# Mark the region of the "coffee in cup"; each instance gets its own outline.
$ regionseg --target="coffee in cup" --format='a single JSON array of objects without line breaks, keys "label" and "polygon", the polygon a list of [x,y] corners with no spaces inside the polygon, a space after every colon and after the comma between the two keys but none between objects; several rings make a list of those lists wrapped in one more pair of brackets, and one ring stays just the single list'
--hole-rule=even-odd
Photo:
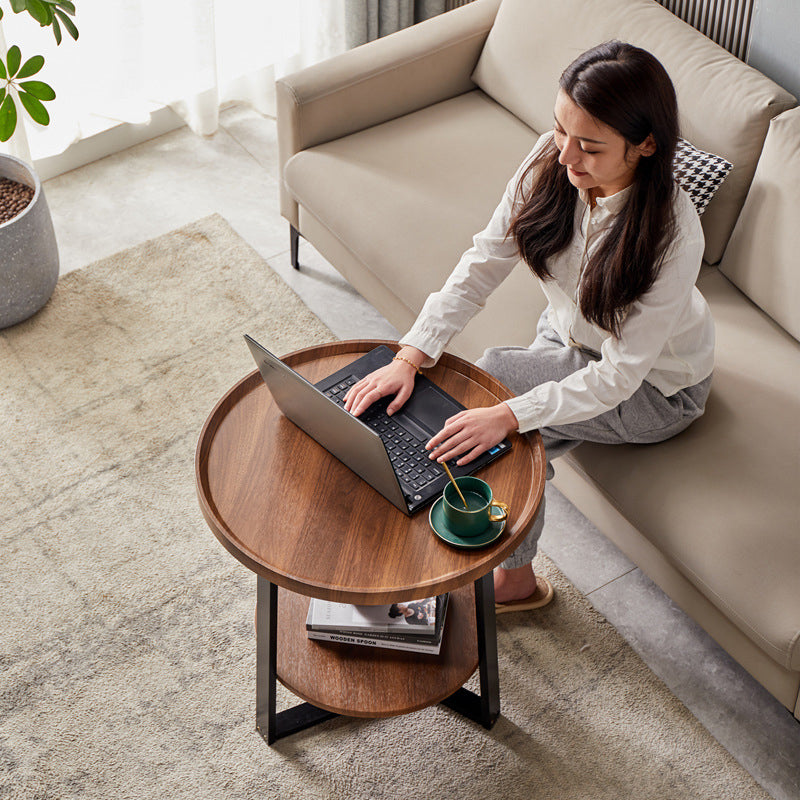
[{"label": "coffee in cup", "polygon": [[501,522],[508,518],[508,506],[504,503],[493,499],[492,489],[486,482],[473,476],[467,476],[454,479],[464,498],[462,499],[452,482],[446,485],[443,494],[443,512],[449,529],[458,536],[467,537],[474,537],[483,533],[492,522]]}]

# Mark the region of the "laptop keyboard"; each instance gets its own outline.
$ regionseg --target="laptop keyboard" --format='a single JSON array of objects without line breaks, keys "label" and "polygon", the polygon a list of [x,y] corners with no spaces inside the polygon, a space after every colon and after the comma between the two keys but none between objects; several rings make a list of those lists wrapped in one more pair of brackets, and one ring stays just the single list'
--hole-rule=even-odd
[{"label": "laptop keyboard", "polygon": [[[389,401],[384,399],[373,405],[357,418],[378,433],[384,444],[404,494],[413,496],[428,484],[444,474],[444,470],[440,465],[429,459],[429,452],[425,448],[426,441],[416,437],[385,413]],[[327,389],[324,393],[339,405],[344,407],[344,398],[350,387],[358,381],[354,375],[344,379],[338,384]]]}]

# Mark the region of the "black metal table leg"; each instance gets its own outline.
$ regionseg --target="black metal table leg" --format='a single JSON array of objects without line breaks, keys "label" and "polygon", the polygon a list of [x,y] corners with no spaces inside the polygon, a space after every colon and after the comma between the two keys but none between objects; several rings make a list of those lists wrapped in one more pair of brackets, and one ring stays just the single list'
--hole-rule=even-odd
[{"label": "black metal table leg", "polygon": [[[302,703],[277,714],[276,707],[277,683],[277,650],[278,586],[257,575],[256,638],[256,728],[269,745],[282,738],[338,716],[336,713],[321,709],[309,703]],[[479,659],[480,696],[462,687],[442,703],[490,730],[500,714],[499,672],[497,647],[493,576],[491,572],[475,582],[476,623]]]},{"label": "black metal table leg", "polygon": [[493,571],[475,582],[477,632],[479,649],[479,659],[482,715],[481,724],[488,729],[493,726],[500,714],[500,695],[494,584]]},{"label": "black metal table leg", "polygon": [[493,572],[475,581],[476,621],[479,658],[480,696],[462,687],[442,703],[464,715],[488,729],[492,728],[500,714],[500,696]]},{"label": "black metal table leg", "polygon": [[256,728],[270,746],[277,740],[339,715],[307,703],[303,703],[276,714],[277,674],[277,632],[278,610],[278,586],[257,575],[256,636]]}]

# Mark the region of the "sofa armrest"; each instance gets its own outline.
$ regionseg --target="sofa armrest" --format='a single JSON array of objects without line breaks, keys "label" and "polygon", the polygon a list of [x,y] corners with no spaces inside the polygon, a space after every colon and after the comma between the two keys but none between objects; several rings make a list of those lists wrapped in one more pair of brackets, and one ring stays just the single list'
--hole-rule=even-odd
[{"label": "sofa armrest", "polygon": [[362,130],[474,89],[471,76],[495,17],[500,0],[477,0],[471,3],[342,54],[278,80],[276,84],[281,213],[297,228],[297,206],[286,190],[282,176],[286,161],[297,152]]}]

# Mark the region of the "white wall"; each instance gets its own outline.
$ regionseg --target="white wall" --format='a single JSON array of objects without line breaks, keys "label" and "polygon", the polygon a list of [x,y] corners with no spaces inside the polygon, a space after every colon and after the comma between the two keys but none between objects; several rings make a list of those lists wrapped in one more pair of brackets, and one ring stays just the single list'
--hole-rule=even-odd
[{"label": "white wall", "polygon": [[758,0],[754,9],[747,62],[788,90],[800,100],[800,0]]}]

